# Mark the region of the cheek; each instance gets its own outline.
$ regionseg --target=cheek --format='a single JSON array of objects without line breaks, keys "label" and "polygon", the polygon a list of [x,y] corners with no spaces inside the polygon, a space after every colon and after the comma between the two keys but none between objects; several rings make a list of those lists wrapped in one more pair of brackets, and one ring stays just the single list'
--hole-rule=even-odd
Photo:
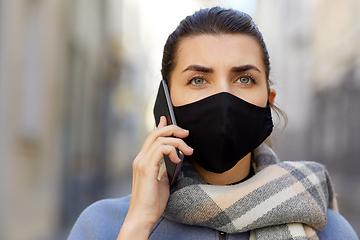
[{"label": "cheek", "polygon": [[254,104],[255,105],[256,105],[260,107],[264,107],[262,108],[266,107],[268,101],[268,97],[266,93],[266,96],[264,93],[261,98],[260,96]]},{"label": "cheek", "polygon": [[244,91],[236,94],[238,97],[250,103],[260,107],[266,107],[268,100],[268,95],[267,90],[257,89],[258,90],[250,91]]},{"label": "cheek", "polygon": [[182,104],[183,98],[179,96],[179,91],[171,91],[170,89],[170,95],[173,106],[179,106],[184,105]]},{"label": "cheek", "polygon": [[183,89],[173,89],[176,91],[171,91],[170,89],[170,95],[173,106],[180,106],[188,104],[194,102],[198,100],[198,98],[195,94],[190,91],[187,91]]},{"label": "cheek", "polygon": [[171,85],[173,86],[169,86],[170,96],[173,106],[180,106],[186,104],[185,102],[188,97],[186,93],[187,92],[182,91],[178,86]]}]

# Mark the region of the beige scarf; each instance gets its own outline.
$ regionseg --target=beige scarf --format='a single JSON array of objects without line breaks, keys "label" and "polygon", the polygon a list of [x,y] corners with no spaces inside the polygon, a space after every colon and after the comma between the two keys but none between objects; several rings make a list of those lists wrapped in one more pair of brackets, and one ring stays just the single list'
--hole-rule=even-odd
[{"label": "beige scarf", "polygon": [[262,144],[254,152],[256,174],[249,179],[238,184],[227,186],[211,185],[206,183],[191,165],[190,163],[184,162],[178,180],[171,188],[171,194],[166,208],[164,212],[164,217],[173,221],[187,224],[207,227],[231,234],[251,231],[250,239],[318,239],[314,229],[321,230],[326,227],[326,212],[329,207],[337,212],[337,206],[332,185],[327,171],[322,165],[312,162],[280,162],[272,150],[266,144]]}]

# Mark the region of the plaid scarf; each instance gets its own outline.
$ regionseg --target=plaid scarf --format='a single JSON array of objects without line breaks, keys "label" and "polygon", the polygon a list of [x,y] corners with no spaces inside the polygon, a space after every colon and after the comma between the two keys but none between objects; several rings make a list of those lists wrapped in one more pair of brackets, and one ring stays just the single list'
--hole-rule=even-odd
[{"label": "plaid scarf", "polygon": [[334,191],[328,173],[323,165],[313,162],[280,162],[270,147],[263,143],[254,152],[254,162],[256,174],[246,181],[233,185],[220,186],[207,184],[204,180],[188,162],[184,161],[178,180],[171,188],[171,194],[163,216],[170,220],[181,223],[206,227],[229,233],[238,233],[251,231],[250,239],[318,239],[315,229],[320,230],[324,229],[326,225],[326,217],[327,207],[337,211]]}]

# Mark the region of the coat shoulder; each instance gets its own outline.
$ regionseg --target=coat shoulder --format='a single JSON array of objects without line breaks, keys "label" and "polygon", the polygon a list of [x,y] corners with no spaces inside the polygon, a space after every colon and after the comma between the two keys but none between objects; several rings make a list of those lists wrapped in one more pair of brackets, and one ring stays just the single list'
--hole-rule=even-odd
[{"label": "coat shoulder", "polygon": [[123,223],[129,208],[130,196],[126,196],[128,197],[113,199],[106,199],[98,201],[92,204],[85,209],[80,215],[73,227],[67,240],[78,239],[76,240],[87,239],[116,239],[117,236]]},{"label": "coat shoulder", "polygon": [[352,227],[344,217],[338,213],[328,208],[327,213],[327,223],[325,229],[321,231],[318,231],[317,234],[320,240],[333,240],[342,239],[353,240],[357,240],[359,239]]}]

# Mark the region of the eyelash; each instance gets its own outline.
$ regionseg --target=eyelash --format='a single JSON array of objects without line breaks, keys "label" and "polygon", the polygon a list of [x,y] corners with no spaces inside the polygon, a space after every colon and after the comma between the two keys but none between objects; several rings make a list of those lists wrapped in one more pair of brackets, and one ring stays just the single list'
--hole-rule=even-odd
[{"label": "eyelash", "polygon": [[[241,79],[241,78],[245,77],[249,78],[252,83],[252,84],[256,84],[256,81],[254,77],[250,74],[244,74],[240,75],[238,78],[237,76],[237,80]],[[245,85],[247,85],[246,83]]]},{"label": "eyelash", "polygon": [[[194,75],[196,76],[192,76],[188,81],[187,79],[187,83],[188,85],[191,84],[197,87],[199,87],[203,84],[197,85],[199,84],[192,84],[192,80],[193,81],[197,79],[201,79],[205,81],[206,81],[205,76],[203,75]],[[250,74],[243,74],[239,76],[236,78],[236,82],[237,81],[242,78],[245,77],[249,78],[251,82],[251,84],[256,84],[256,81],[254,77]],[[239,83],[243,85],[249,85],[247,84]]]},{"label": "eyelash", "polygon": [[192,84],[192,80],[193,81],[197,79],[201,79],[205,81],[206,81],[205,76],[203,75],[194,75],[196,76],[192,76],[188,81],[187,79],[187,84],[189,85],[191,84],[195,86],[198,87],[202,85]]}]

